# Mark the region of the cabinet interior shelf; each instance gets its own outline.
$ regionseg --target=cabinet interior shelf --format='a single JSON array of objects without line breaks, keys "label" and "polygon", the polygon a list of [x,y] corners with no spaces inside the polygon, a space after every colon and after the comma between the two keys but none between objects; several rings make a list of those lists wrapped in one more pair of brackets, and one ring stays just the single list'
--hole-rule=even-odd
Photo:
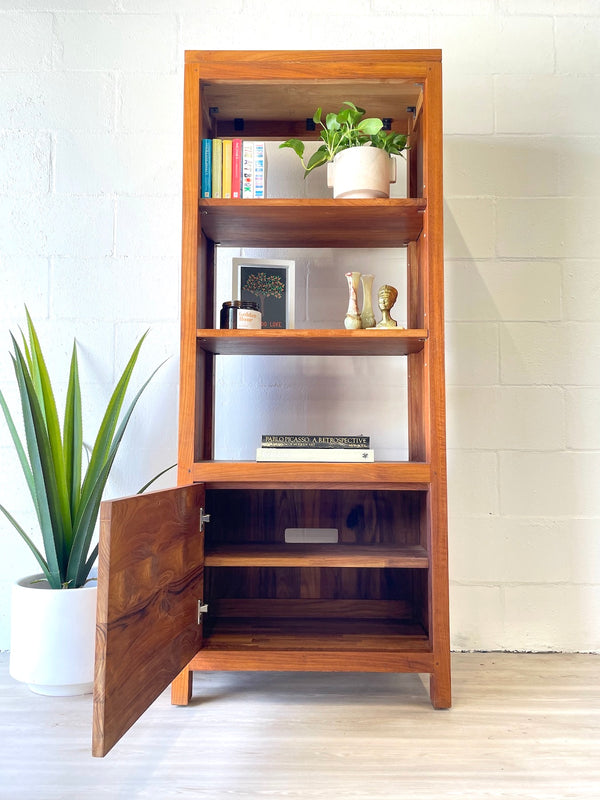
[{"label": "cabinet interior shelf", "polygon": [[[234,618],[209,618],[206,625],[205,642],[196,659],[201,660],[208,655],[207,650],[223,650],[292,651],[297,653],[304,651],[352,651],[377,653],[381,651],[403,652],[410,651],[425,653],[431,651],[428,639],[421,625],[402,620],[386,619],[332,619],[328,618],[303,620],[298,618]],[[343,670],[338,656],[338,670]]]},{"label": "cabinet interior shelf", "polygon": [[350,200],[316,199],[275,199],[253,200],[203,199],[199,201],[199,207],[202,230],[214,243],[226,246],[319,248],[324,247],[365,248],[406,246],[409,242],[418,240],[423,226],[423,216],[427,203],[425,198],[397,198],[393,199],[354,199]]},{"label": "cabinet interior shelf", "polygon": [[393,329],[364,330],[348,331],[340,329],[322,330],[238,330],[198,329],[197,334],[198,344],[202,350],[219,355],[273,355],[360,356],[400,356],[421,352],[428,335],[427,330],[423,329],[404,330],[397,328]]},{"label": "cabinet interior shelf", "polygon": [[206,552],[204,565],[218,567],[327,567],[406,568],[426,569],[429,564],[427,552],[421,545],[384,545],[380,544],[366,545],[342,544],[265,544],[223,545],[212,548]]}]

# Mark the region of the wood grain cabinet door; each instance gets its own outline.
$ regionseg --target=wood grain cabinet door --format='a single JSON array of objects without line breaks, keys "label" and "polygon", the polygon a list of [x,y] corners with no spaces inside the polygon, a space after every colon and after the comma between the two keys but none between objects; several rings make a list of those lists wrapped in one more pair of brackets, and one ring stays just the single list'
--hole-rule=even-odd
[{"label": "wood grain cabinet door", "polygon": [[92,750],[94,756],[104,756],[186,665],[202,646],[202,627],[199,621],[198,604],[203,598],[204,537],[200,519],[205,493],[202,483],[102,503],[101,514],[98,577],[98,594]]}]

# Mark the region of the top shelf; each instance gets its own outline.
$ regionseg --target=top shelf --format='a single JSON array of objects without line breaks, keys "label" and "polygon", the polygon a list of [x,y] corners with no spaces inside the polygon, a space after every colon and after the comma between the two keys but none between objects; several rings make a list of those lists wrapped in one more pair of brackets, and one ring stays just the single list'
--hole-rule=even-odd
[{"label": "top shelf", "polygon": [[279,199],[252,200],[204,199],[199,202],[201,228],[204,234],[215,243],[226,246],[263,247],[400,247],[418,239],[423,227],[423,216],[427,203],[424,198],[357,200],[321,199],[317,200]]},{"label": "top shelf", "polygon": [[316,108],[321,107],[325,112],[338,110],[344,101],[349,100],[366,109],[367,116],[391,118],[394,130],[412,114],[412,109],[419,104],[425,80],[432,65],[441,61],[441,50],[364,50],[342,51],[301,50],[297,51],[186,51],[186,64],[194,66],[202,88],[204,113],[220,128],[222,123],[238,118],[253,123],[272,120],[304,122],[307,118],[311,119]]}]

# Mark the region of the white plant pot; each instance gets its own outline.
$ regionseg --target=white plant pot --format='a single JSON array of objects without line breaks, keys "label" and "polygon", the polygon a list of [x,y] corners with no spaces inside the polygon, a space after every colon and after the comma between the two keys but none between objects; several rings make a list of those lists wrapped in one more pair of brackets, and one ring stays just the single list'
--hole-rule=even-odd
[{"label": "white plant pot", "polygon": [[333,188],[333,198],[388,198],[390,193],[390,184],[396,182],[396,162],[387,152],[379,148],[368,146],[361,146],[347,149],[342,151],[335,156],[334,160],[327,164],[327,185]]},{"label": "white plant pot", "polygon": [[81,588],[64,590],[51,589],[43,574],[27,576],[12,585],[10,673],[14,679],[27,684],[32,691],[39,694],[61,696],[85,694],[91,692],[93,687],[95,630],[97,587],[95,579]]}]

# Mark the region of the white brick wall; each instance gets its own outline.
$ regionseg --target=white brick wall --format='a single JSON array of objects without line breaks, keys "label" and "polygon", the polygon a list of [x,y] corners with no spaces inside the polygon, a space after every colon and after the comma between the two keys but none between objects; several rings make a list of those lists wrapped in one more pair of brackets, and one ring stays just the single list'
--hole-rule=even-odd
[{"label": "white brick wall", "polygon": [[[168,357],[133,419],[109,489],[112,496],[136,490],[154,472],[176,459],[176,433],[183,49],[443,47],[444,78],[450,554],[453,644],[460,649],[600,650],[600,236],[598,227],[600,186],[600,0],[422,0],[333,0],[324,26],[322,0],[305,0],[297,11],[271,0],[6,0],[0,10],[0,320],[0,384],[14,407],[8,332],[22,323],[25,302],[37,321],[52,373],[65,377],[72,338],[79,340],[86,419],[91,433],[124,359],[143,330],[152,328],[139,364],[138,381]],[[226,455],[250,457],[254,443],[230,422],[240,417],[240,395],[256,409],[248,424],[254,437],[264,430],[267,415],[284,425],[291,415],[304,424],[370,431],[381,454],[400,457],[406,450],[405,428],[391,439],[385,433],[398,411],[405,416],[406,370],[392,362],[311,360],[271,368],[234,359],[220,368],[219,383],[238,389],[219,407],[220,445]],[[345,313],[345,270],[370,271],[389,283],[405,263],[404,252],[330,251],[311,253],[277,251],[270,256],[296,259],[298,326],[336,325]],[[8,647],[8,591],[11,580],[35,568],[26,550],[0,519],[0,649]],[[6,428],[0,424],[0,496],[32,530],[33,521]],[[316,175],[302,185],[307,196],[321,196],[327,189]],[[284,195],[293,176],[291,169],[275,189]],[[225,273],[237,251],[222,253]],[[219,291],[228,296],[227,276]]]}]

